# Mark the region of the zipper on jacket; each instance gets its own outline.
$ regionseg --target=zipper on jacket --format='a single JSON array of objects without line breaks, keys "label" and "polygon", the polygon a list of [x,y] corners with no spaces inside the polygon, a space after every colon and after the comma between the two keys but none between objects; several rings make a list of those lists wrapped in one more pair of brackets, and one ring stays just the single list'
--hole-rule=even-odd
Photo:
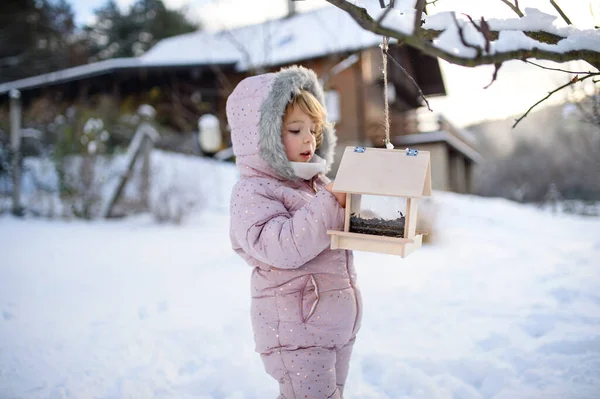
[{"label": "zipper on jacket", "polygon": [[314,178],[311,178],[311,180],[305,181],[306,185],[309,186],[312,191],[316,194],[318,191],[316,187],[315,186],[315,182]]}]

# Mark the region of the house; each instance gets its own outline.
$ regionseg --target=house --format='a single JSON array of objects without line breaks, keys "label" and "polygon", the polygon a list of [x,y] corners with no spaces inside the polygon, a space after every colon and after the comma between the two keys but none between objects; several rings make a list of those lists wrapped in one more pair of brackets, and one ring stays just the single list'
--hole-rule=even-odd
[{"label": "house", "polygon": [[[12,88],[21,90],[25,108],[44,97],[54,101],[93,103],[95,96],[106,95],[117,101],[121,109],[145,102],[157,107],[159,121],[174,128],[181,137],[192,137],[199,117],[206,113],[214,113],[222,123],[224,142],[228,142],[225,113],[225,103],[228,95],[239,81],[251,74],[277,70],[285,65],[298,64],[313,69],[323,81],[326,91],[328,114],[335,123],[339,142],[338,157],[333,169],[334,175],[343,149],[348,145],[383,146],[383,86],[380,49],[381,37],[364,30],[346,13],[332,6],[236,29],[213,32],[199,31],[162,40],[140,58],[107,60],[0,85],[0,115],[6,115],[1,110],[7,107],[7,94]],[[419,125],[418,109],[423,105],[418,91],[400,69],[389,63],[389,93],[392,141],[395,145],[416,147],[432,151],[433,189],[469,192],[472,165],[480,159],[472,143],[442,118],[431,131],[423,132]],[[438,60],[406,46],[392,45],[389,52],[414,78],[426,96],[446,95]]]}]

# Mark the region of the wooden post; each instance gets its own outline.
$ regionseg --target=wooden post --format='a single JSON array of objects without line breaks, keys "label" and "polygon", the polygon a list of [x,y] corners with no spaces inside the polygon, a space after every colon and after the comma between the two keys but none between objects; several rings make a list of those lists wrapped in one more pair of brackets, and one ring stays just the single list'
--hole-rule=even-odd
[{"label": "wooden post", "polygon": [[295,0],[289,0],[287,1],[288,5],[288,11],[287,16],[288,18],[294,16],[296,13]]},{"label": "wooden post", "polygon": [[334,250],[339,249],[339,237],[336,235],[331,235],[331,242],[330,249]]},{"label": "wooden post", "polygon": [[412,238],[415,236],[416,232],[417,217],[418,199],[416,198],[407,198],[406,206],[406,210],[404,232],[404,238]]},{"label": "wooden post", "polygon": [[349,232],[350,226],[350,217],[353,213],[357,215],[357,217],[360,213],[361,199],[361,194],[352,194],[348,193],[347,196],[346,211],[345,230],[343,231]]},{"label": "wooden post", "polygon": [[350,193],[346,193],[346,202],[345,213],[344,230],[345,232],[349,232],[350,224],[350,219],[352,203],[352,194]]},{"label": "wooden post", "polygon": [[[159,135],[155,128],[147,122],[142,122],[138,128],[129,146],[127,154],[127,163],[125,171],[120,177],[116,187],[108,198],[108,201],[103,204],[101,213],[103,218],[110,218],[111,212],[133,172],[136,161],[141,154],[147,154],[148,164],[148,175],[149,173],[149,155],[152,149],[154,142],[158,139]],[[146,163],[146,158],[143,162]]]},{"label": "wooden post", "polygon": [[12,204],[12,214],[19,216],[23,215],[23,210],[21,206],[20,186],[21,180],[21,170],[20,172],[21,160],[20,146],[21,140],[21,124],[22,120],[21,105],[21,95],[19,90],[15,89],[10,91],[10,121],[11,143],[12,157],[13,179]]},{"label": "wooden post", "polygon": [[150,192],[150,157],[153,145],[152,140],[149,135],[144,135],[142,144],[141,149],[142,163],[140,181],[141,201],[141,205],[144,210],[148,210],[150,202],[149,200]]}]

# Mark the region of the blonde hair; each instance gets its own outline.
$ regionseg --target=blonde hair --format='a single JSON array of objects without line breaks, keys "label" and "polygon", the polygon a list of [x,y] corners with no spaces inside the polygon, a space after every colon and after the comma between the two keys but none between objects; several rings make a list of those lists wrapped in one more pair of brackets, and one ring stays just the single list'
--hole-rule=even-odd
[{"label": "blonde hair", "polygon": [[291,107],[298,107],[313,120],[316,125],[315,132],[316,147],[318,148],[321,146],[323,139],[323,128],[330,125],[326,122],[327,117],[326,110],[316,98],[313,94],[306,90],[301,90],[299,94],[293,96],[286,108],[286,114]]}]

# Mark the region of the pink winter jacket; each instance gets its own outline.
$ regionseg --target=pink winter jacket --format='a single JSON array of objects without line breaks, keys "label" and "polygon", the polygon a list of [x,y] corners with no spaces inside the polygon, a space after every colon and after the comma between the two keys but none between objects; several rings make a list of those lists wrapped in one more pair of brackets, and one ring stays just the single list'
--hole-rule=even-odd
[{"label": "pink winter jacket", "polygon": [[[310,90],[323,105],[323,93],[313,72],[302,67],[292,67],[279,72],[245,78],[235,89],[227,101],[227,113],[236,161],[241,177],[232,191],[230,236],[233,249],[253,268],[251,282],[252,304],[251,316],[257,352],[268,353],[279,348],[294,349],[301,347],[330,347],[346,345],[355,335],[361,323],[361,300],[357,284],[352,252],[345,250],[330,250],[330,238],[326,233],[327,229],[343,230],[344,212],[333,195],[323,188],[330,181],[321,174],[308,181],[296,177],[286,156],[281,139],[282,118],[291,95],[302,89]],[[316,153],[331,165],[336,139],[333,129],[325,129],[323,143]]]}]

